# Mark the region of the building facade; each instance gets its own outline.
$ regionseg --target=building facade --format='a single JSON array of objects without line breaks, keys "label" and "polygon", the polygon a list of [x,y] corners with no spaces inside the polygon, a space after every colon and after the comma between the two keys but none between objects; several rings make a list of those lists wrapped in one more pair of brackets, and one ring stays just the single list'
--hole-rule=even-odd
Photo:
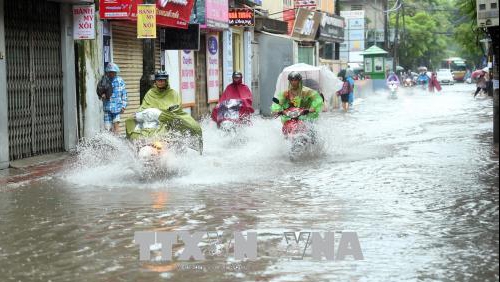
[{"label": "building facade", "polygon": [[67,151],[75,149],[78,141],[77,119],[74,40],[71,32],[72,28],[71,4],[66,1],[48,1],[22,0],[16,1],[0,0],[0,81],[0,137],[0,168],[7,168],[10,161],[38,155]]}]

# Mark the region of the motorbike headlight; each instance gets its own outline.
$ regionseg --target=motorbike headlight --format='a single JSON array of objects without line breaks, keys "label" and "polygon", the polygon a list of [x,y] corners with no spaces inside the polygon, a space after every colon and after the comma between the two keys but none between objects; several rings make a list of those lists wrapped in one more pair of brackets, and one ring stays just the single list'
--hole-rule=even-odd
[{"label": "motorbike headlight", "polygon": [[161,142],[157,141],[153,143],[152,146],[157,149],[160,150],[163,148],[163,144]]}]

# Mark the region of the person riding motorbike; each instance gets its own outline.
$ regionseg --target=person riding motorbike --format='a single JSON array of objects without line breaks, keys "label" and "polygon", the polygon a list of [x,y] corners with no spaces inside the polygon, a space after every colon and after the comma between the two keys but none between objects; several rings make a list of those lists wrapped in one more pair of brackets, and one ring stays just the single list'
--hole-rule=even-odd
[{"label": "person riding motorbike", "polygon": [[395,82],[398,86],[400,83],[400,81],[398,77],[394,72],[395,71],[391,71],[387,79],[386,80],[387,85],[388,85],[392,82]]},{"label": "person riding motorbike", "polygon": [[221,123],[224,119],[224,114],[219,111],[226,106],[230,101],[230,100],[235,101],[239,105],[238,110],[238,118],[237,122],[245,124],[249,123],[250,115],[255,112],[252,106],[252,94],[250,89],[242,81],[242,73],[238,71],[234,71],[232,75],[232,83],[227,86],[219,100],[217,105],[212,112],[211,117],[217,124],[219,128]]},{"label": "person riding motorbike", "polygon": [[427,86],[430,78],[429,77],[426,73],[426,71],[421,71],[417,79],[419,85],[421,85],[424,90]]},{"label": "person riding motorbike", "polygon": [[411,70],[407,70],[409,71],[406,73],[404,79],[405,77],[403,84],[406,87],[410,87],[414,85],[414,78],[412,73]]},{"label": "person riding motorbike", "polygon": [[[146,94],[135,116],[126,120],[126,130],[127,138],[134,140],[162,136],[174,131],[187,135],[195,139],[197,144],[193,144],[193,147],[201,153],[202,151],[202,131],[200,125],[187,113],[182,110],[182,99],[178,92],[170,87],[168,79],[169,75],[164,71],[158,71],[155,75],[155,84]],[[156,115],[157,121],[151,126],[141,126],[140,121],[143,116],[152,116]]]},{"label": "person riding motorbike", "polygon": [[[274,115],[282,114],[284,110],[292,107],[305,108],[305,110],[299,118],[300,120],[313,121],[318,118],[323,106],[323,100],[319,93],[316,91],[303,85],[302,76],[299,72],[291,71],[288,76],[289,85],[287,90],[280,92],[275,95],[276,102],[271,105],[271,111]],[[285,115],[281,115],[281,119],[283,123],[291,119]]]}]

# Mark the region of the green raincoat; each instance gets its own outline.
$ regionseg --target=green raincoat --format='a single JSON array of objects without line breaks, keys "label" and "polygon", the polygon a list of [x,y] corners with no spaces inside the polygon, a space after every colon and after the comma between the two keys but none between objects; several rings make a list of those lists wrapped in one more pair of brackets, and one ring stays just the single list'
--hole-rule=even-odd
[{"label": "green raincoat", "polygon": [[[202,130],[199,124],[187,113],[181,109],[182,101],[181,96],[167,85],[167,89],[161,90],[155,86],[147,92],[141,105],[137,112],[139,112],[149,108],[156,108],[162,111],[159,117],[160,126],[156,129],[149,129],[135,130],[136,122],[134,118],[129,118],[125,121],[127,138],[132,140],[151,137],[159,135],[164,135],[171,131],[175,131],[188,134],[198,139],[200,143],[200,151],[202,147]],[[175,110],[169,112],[168,108],[175,105],[180,106]]]},{"label": "green raincoat", "polygon": [[[289,92],[291,88],[290,83],[288,90],[278,93],[275,97],[279,100],[279,105],[273,102],[271,106],[271,112],[275,113],[276,112],[282,111],[291,107],[297,107],[309,109],[313,108],[315,111],[303,116],[300,116],[299,119],[302,120],[312,121],[317,119],[323,107],[323,100],[317,91],[314,90],[303,85],[301,80],[298,91],[299,95],[293,98],[293,101],[290,101],[287,97]],[[281,119],[283,123],[291,119],[290,118],[282,114]]]}]

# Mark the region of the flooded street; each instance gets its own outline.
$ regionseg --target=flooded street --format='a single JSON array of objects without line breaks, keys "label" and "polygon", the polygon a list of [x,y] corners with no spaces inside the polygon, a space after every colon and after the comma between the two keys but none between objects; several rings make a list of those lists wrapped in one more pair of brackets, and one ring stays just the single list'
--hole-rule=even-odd
[{"label": "flooded street", "polygon": [[[389,100],[386,93],[378,93],[357,101],[352,111],[345,113],[338,111],[323,114],[318,125],[320,140],[316,154],[291,163],[288,154],[289,149],[281,134],[281,123],[276,119],[255,118],[253,128],[244,129],[241,138],[222,137],[213,123],[203,122],[205,152],[203,156],[194,155],[172,156],[161,161],[167,172],[160,176],[145,178],[143,167],[123,140],[104,135],[85,147],[58,173],[32,182],[13,184],[0,188],[0,281],[416,281],[499,281],[499,196],[498,159],[492,154],[492,100],[485,97],[471,98],[475,85],[447,85],[441,94],[401,93],[398,100]],[[220,231],[223,241],[214,243],[216,252],[204,261],[154,261],[158,256],[158,245],[152,246],[152,261],[139,261],[139,245],[134,242],[134,233],[138,231],[175,231]],[[313,260],[309,248],[302,259],[291,259],[291,253],[284,239],[284,231],[356,232],[363,255],[362,261],[347,255],[345,260]],[[254,261],[234,261],[229,242],[234,231],[258,232],[258,258]],[[183,247],[174,246],[174,259]],[[336,249],[341,233],[336,233]]]}]

